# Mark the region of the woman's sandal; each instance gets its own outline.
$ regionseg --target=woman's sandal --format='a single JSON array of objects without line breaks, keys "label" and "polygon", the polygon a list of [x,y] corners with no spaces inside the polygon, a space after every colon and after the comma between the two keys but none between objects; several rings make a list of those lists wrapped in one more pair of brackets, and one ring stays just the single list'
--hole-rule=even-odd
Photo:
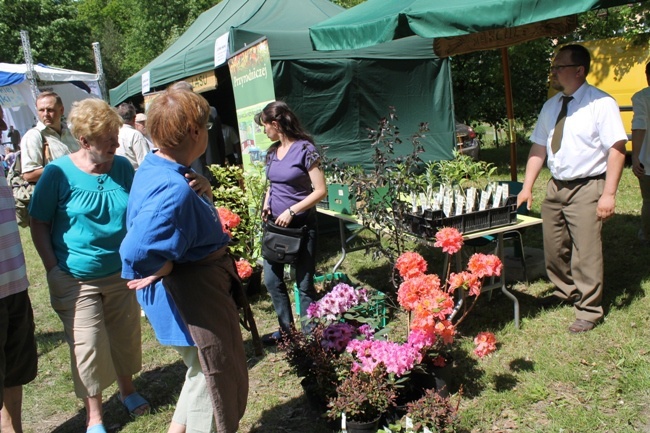
[{"label": "woman's sandal", "polygon": [[137,392],[135,392],[123,399],[121,394],[119,398],[122,403],[127,409],[131,415],[136,417],[144,415],[150,413],[150,403],[145,399]]},{"label": "woman's sandal", "polygon": [[90,427],[88,427],[86,433],[107,433],[107,432],[103,424],[101,422],[100,424],[96,424]]}]

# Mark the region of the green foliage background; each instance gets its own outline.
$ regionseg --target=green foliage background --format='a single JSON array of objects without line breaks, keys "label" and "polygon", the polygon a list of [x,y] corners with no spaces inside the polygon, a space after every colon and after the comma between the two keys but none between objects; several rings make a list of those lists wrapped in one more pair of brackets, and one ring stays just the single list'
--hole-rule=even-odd
[{"label": "green foliage background", "polygon": [[[192,23],[201,13],[221,2],[212,0],[0,0],[0,62],[24,63],[19,30],[29,30],[33,57],[36,62],[89,72],[95,71],[91,42],[100,42],[103,64],[109,88],[115,87],[143,67],[170,46]],[[566,42],[598,39],[617,35],[636,39],[641,43],[648,43],[647,25],[650,14],[646,5],[635,4],[602,11],[596,11],[580,15],[578,29],[571,34],[557,39],[540,39],[509,48],[511,77],[515,114],[524,129],[532,125],[547,94],[548,64],[555,46]],[[506,117],[505,104],[495,102],[504,100],[504,84],[500,49],[457,56],[452,59],[455,110],[458,118],[466,123],[502,126]],[[335,0],[334,2],[346,8],[355,6],[364,0]]]}]

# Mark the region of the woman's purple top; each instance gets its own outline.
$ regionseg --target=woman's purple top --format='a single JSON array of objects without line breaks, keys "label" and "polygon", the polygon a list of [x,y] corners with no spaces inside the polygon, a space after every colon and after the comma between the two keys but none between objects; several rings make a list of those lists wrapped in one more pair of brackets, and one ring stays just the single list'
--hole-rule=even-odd
[{"label": "woman's purple top", "polygon": [[[306,198],[313,191],[311,180],[308,173],[313,166],[319,163],[320,157],[317,150],[313,144],[304,140],[298,140],[292,144],[284,158],[279,161],[275,147],[270,148],[267,158],[267,177],[270,183],[269,207],[274,218],[278,216],[290,207]],[[303,211],[296,216],[306,215],[307,211]]]}]

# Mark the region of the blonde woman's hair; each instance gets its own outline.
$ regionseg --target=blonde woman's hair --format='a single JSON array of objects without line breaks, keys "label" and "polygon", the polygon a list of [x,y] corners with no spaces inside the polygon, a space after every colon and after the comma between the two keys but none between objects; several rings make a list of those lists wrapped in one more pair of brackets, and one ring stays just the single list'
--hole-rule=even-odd
[{"label": "blonde woman's hair", "polygon": [[209,104],[203,97],[191,91],[175,89],[169,89],[156,97],[147,111],[147,127],[154,144],[161,149],[177,149],[181,146],[191,129],[203,128],[207,124],[209,116]]},{"label": "blonde woman's hair", "polygon": [[95,98],[90,98],[74,102],[68,119],[69,127],[74,137],[79,140],[82,136],[89,140],[106,133],[113,133],[118,134],[119,130],[123,123],[122,119],[113,108],[108,105],[105,101]]}]

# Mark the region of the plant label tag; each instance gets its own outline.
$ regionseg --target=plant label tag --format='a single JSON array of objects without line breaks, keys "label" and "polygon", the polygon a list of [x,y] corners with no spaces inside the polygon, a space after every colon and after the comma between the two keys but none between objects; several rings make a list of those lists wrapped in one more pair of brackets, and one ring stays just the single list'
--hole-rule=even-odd
[{"label": "plant label tag", "polygon": [[463,214],[464,209],[465,199],[461,192],[457,192],[456,194],[455,201],[456,208],[455,209],[455,215],[459,215]]},{"label": "plant label tag", "polygon": [[452,195],[447,193],[444,197],[443,206],[443,213],[444,213],[446,217],[452,216],[451,212],[452,210]]},{"label": "plant label tag", "polygon": [[430,201],[425,193],[420,193],[419,196],[420,203],[422,207],[423,210],[426,209],[430,208]]},{"label": "plant label tag", "polygon": [[471,187],[467,189],[466,193],[467,197],[466,206],[466,212],[469,213],[473,212],[474,208],[475,208],[476,194],[476,189],[475,187]]},{"label": "plant label tag", "polygon": [[495,208],[500,206],[501,199],[502,195],[502,186],[499,185],[496,189],[496,191],[493,197],[492,207]]},{"label": "plant label tag", "polygon": [[433,201],[431,204],[431,209],[435,211],[440,210],[440,208],[441,196],[438,194],[436,194],[433,199]]},{"label": "plant label tag", "polygon": [[501,205],[505,206],[508,198],[510,194],[509,193],[509,186],[506,182],[505,184],[502,184],[503,204]]},{"label": "plant label tag", "polygon": [[489,188],[488,190],[482,191],[481,192],[481,196],[479,206],[479,211],[481,211],[486,210],[488,202],[490,197],[490,193]]},{"label": "plant label tag", "polygon": [[417,208],[418,206],[417,201],[417,197],[415,192],[411,192],[410,196],[412,209],[411,207],[411,209],[413,214],[417,213]]}]

